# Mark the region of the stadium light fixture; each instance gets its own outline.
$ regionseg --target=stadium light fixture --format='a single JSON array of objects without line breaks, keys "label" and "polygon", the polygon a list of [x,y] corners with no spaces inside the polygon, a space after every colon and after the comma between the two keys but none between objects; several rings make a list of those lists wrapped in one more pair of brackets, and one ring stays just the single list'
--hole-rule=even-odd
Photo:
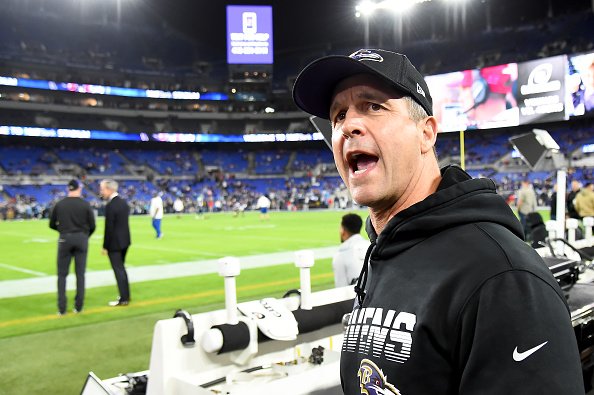
[{"label": "stadium light fixture", "polygon": [[377,7],[376,3],[373,2],[368,0],[366,0],[358,4],[355,8],[356,12],[355,13],[356,17],[368,17],[373,14],[375,10]]},{"label": "stadium light fixture", "polygon": [[383,0],[378,6],[378,8],[384,9],[397,14],[399,13],[403,13],[407,11],[412,8],[417,1],[405,0]]},{"label": "stadium light fixture", "polygon": [[[375,3],[371,1],[367,0],[361,3],[355,7],[356,12],[355,13],[356,17],[368,17],[372,15],[376,10],[380,9],[387,10],[391,11],[395,13],[401,13],[405,12],[410,9],[417,4],[432,0],[385,0]],[[452,1],[466,1],[464,0],[449,0]]]},{"label": "stadium light fixture", "polygon": [[413,7],[414,5],[431,0],[384,0],[377,2],[369,0],[364,0],[355,7],[355,16],[358,18],[363,17],[364,23],[364,42],[365,48],[369,48],[370,25],[370,19],[376,10],[380,9],[389,11],[395,14],[399,15],[399,24],[402,25],[401,15],[405,13]]}]

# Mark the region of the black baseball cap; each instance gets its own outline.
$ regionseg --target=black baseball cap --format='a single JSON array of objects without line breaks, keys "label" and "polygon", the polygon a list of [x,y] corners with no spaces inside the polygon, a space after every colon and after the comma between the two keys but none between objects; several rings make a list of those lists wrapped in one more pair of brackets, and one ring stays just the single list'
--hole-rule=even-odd
[{"label": "black baseball cap", "polygon": [[73,179],[69,181],[67,187],[68,185],[68,190],[71,191],[78,190],[80,185],[78,181],[74,179]]},{"label": "black baseball cap", "polygon": [[357,74],[366,73],[378,76],[384,80],[391,86],[413,99],[423,107],[428,115],[433,115],[432,100],[428,87],[423,77],[405,55],[381,49],[361,49],[348,56],[342,55],[332,55],[315,60],[303,69],[296,79],[293,88],[293,98],[297,106],[306,112],[321,118],[329,119],[329,111],[333,93],[338,83],[346,78]]}]

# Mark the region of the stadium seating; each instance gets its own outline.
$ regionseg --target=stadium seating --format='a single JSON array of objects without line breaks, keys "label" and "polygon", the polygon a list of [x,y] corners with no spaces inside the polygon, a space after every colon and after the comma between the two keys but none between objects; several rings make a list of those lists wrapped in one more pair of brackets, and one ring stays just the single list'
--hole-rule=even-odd
[{"label": "stadium seating", "polygon": [[[199,197],[220,203],[220,210],[231,209],[233,201],[243,200],[249,206],[260,193],[273,194],[276,208],[287,208],[289,202],[304,205],[312,201],[324,206],[341,194],[342,184],[336,173],[331,152],[320,141],[296,146],[290,144],[164,145],[143,145],[109,142],[98,144],[70,141],[48,142],[42,139],[19,139],[0,145],[1,207],[22,202],[37,205],[40,213],[64,194],[62,186],[71,176],[84,179],[87,198],[99,208],[98,181],[106,177],[115,177],[137,213],[143,213],[153,192],[161,191],[168,208],[176,196],[183,196],[190,211]],[[0,60],[0,75],[68,82],[99,84],[145,89],[192,90],[203,92],[227,92],[232,80],[241,79],[241,72],[228,73],[196,55],[194,43],[162,24],[147,25],[134,20],[117,21],[98,4],[87,4],[78,17],[66,24],[61,16],[75,13],[63,4],[54,8],[33,6],[28,9],[16,0],[11,0],[0,18]],[[8,87],[2,91],[0,114],[5,125],[144,133],[185,132],[208,134],[313,133],[305,114],[296,110],[290,96],[290,87],[296,73],[310,60],[329,53],[350,53],[361,44],[345,41],[312,47],[305,51],[288,51],[275,59],[274,73],[269,85],[243,86],[244,92],[252,91],[259,94],[244,102],[239,93],[228,101],[196,101],[154,100],[31,89],[25,90]],[[592,12],[561,10],[555,19],[547,19],[543,10],[536,16],[513,22],[496,16],[487,29],[481,16],[468,20],[467,33],[435,30],[405,32],[407,39],[399,47],[426,75],[593,49]],[[512,195],[522,178],[529,178],[544,195],[549,194],[554,174],[532,172],[517,158],[512,158],[509,135],[527,132],[527,127],[506,130],[468,131],[465,140],[465,164],[471,175],[494,178],[502,195]],[[577,166],[568,173],[568,179],[593,180],[590,154],[581,150],[585,145],[594,143],[592,120],[543,125]],[[443,164],[460,161],[460,142],[458,133],[439,134],[436,149]],[[530,36],[531,40],[517,40],[518,35]],[[265,113],[274,107],[280,115]],[[385,36],[388,47],[394,38]],[[102,21],[90,17],[102,14]],[[72,35],[74,29],[85,33]]]},{"label": "stadium seating", "polygon": [[238,173],[243,173],[247,172],[248,167],[247,154],[241,149],[237,151],[215,151],[205,150],[200,153],[203,165],[207,168],[220,168],[223,172]]},{"label": "stadium seating", "polygon": [[0,166],[4,171],[10,175],[24,175],[55,174],[50,165],[58,159],[42,147],[28,146],[21,147],[9,146],[2,146],[0,149]]},{"label": "stadium seating", "polygon": [[259,151],[254,154],[254,165],[253,172],[256,174],[284,174],[288,165],[290,154],[281,149],[276,151]]},{"label": "stadium seating", "polygon": [[176,175],[195,174],[199,169],[199,165],[197,164],[192,152],[179,150],[174,151],[158,150],[146,150],[135,149],[131,150],[127,150],[122,154],[132,163],[136,165],[144,165],[150,167],[162,175]]},{"label": "stadium seating", "polygon": [[128,173],[124,168],[125,160],[116,150],[111,150],[96,148],[67,149],[61,148],[58,154],[62,162],[76,164],[82,167],[90,174],[101,174],[105,175],[122,174]]}]

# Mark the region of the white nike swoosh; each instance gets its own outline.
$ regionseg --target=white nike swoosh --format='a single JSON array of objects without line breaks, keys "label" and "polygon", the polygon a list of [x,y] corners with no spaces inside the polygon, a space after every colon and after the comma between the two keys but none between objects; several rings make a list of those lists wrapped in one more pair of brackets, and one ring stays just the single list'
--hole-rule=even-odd
[{"label": "white nike swoosh", "polygon": [[518,348],[516,347],[513,352],[513,357],[514,361],[518,362],[522,361],[543,347],[549,342],[545,340],[545,342],[537,346],[523,352],[518,352]]}]

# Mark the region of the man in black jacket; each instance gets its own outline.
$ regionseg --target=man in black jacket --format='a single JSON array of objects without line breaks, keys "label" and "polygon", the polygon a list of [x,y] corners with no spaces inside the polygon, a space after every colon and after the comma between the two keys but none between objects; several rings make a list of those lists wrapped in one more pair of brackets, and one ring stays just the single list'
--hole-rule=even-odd
[{"label": "man in black jacket", "polygon": [[76,278],[76,290],[74,312],[77,313],[82,311],[84,303],[85,289],[85,275],[88,247],[88,239],[96,228],[94,214],[89,203],[81,198],[82,187],[77,180],[71,180],[67,186],[67,196],[55,205],[50,215],[49,228],[59,231],[57,267],[58,279],[57,285],[58,289],[58,314],[63,316],[66,312],[66,280],[69,270],[70,262],[74,257]]},{"label": "man in black jacket", "polygon": [[131,243],[129,224],[129,214],[130,210],[126,201],[118,195],[118,184],[115,180],[109,179],[105,179],[100,182],[100,193],[103,199],[107,201],[105,209],[105,228],[103,246],[103,253],[108,255],[112,268],[113,268],[120,296],[117,300],[109,302],[109,306],[127,306],[130,301],[130,294],[128,277],[125,267],[125,260],[128,249]]},{"label": "man in black jacket", "polygon": [[293,92],[295,103],[306,112],[330,120],[332,131],[325,137],[331,144],[337,169],[355,201],[369,208],[367,230],[371,243],[356,288],[357,300],[344,335],[341,358],[341,382],[345,394],[400,394],[404,395],[477,394],[584,394],[579,354],[565,297],[551,273],[538,254],[524,242],[521,225],[503,198],[497,195],[494,183],[488,179],[473,179],[459,167],[449,166],[440,170],[434,148],[437,132],[430,93],[425,81],[406,56],[388,51],[371,49],[358,51],[348,56],[328,56],[312,62],[297,77]]}]

